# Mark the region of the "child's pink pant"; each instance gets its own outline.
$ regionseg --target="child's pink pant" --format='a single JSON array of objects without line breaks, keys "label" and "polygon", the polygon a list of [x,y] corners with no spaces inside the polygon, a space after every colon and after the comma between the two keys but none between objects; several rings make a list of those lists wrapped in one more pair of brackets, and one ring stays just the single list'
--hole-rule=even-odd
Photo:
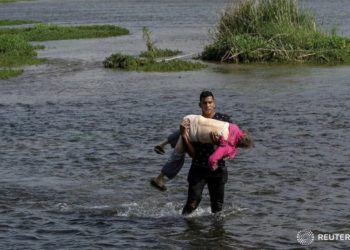
[{"label": "child's pink pant", "polygon": [[230,123],[229,126],[229,135],[227,140],[226,140],[221,136],[219,140],[220,142],[219,146],[218,147],[215,151],[209,158],[209,165],[211,169],[211,170],[215,171],[217,167],[217,162],[221,159],[225,157],[227,157],[234,158],[237,152],[237,148],[236,146],[238,141],[244,134],[238,127],[237,125]]}]

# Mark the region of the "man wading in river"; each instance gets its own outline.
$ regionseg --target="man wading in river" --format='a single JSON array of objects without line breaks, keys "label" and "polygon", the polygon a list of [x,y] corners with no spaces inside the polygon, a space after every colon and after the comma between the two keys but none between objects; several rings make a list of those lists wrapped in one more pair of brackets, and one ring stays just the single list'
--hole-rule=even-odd
[{"label": "man wading in river", "polygon": [[[186,204],[183,209],[182,214],[186,215],[194,211],[198,206],[201,200],[202,193],[205,186],[207,183],[209,192],[211,205],[211,211],[214,213],[221,211],[224,200],[224,189],[228,175],[224,160],[218,161],[218,167],[214,172],[209,168],[208,159],[210,155],[214,152],[214,146],[211,144],[193,143],[193,147],[196,153],[193,158],[190,170],[187,178],[189,184],[188,191],[188,196]],[[229,116],[215,112],[215,102],[214,95],[209,91],[203,91],[200,95],[200,101],[199,105],[202,111],[202,116],[214,119],[232,123]],[[159,176],[151,180],[151,184],[161,190],[165,190],[164,181],[164,175],[171,179],[179,172],[183,163],[183,158],[179,168],[178,166],[179,162],[176,162],[175,165],[168,161],[163,167]],[[181,133],[177,132],[177,136],[173,136],[169,137],[177,140]],[[214,141],[218,141],[218,135],[211,135]]]}]

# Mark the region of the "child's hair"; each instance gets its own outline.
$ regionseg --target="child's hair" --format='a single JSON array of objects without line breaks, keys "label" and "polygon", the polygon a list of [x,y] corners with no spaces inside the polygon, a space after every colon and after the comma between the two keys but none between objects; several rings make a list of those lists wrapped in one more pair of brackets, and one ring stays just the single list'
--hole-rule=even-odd
[{"label": "child's hair", "polygon": [[254,147],[254,142],[251,136],[245,131],[244,132],[244,136],[238,140],[237,145],[237,147],[244,148],[249,148]]}]

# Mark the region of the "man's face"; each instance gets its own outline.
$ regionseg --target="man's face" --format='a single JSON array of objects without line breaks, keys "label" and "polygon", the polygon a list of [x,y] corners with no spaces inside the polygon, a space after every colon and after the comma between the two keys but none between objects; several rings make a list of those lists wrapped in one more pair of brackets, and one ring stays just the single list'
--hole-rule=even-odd
[{"label": "man's face", "polygon": [[205,117],[210,118],[214,115],[215,111],[215,102],[212,96],[209,96],[205,98],[202,98],[200,102],[200,106],[202,110],[202,115]]}]

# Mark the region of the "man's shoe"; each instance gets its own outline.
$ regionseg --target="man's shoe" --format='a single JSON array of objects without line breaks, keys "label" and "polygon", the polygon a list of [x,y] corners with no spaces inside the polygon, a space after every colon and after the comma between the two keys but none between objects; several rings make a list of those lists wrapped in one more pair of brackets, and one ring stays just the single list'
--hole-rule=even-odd
[{"label": "man's shoe", "polygon": [[154,151],[158,154],[164,154],[165,152],[163,148],[164,147],[162,147],[158,145],[154,147]]}]

